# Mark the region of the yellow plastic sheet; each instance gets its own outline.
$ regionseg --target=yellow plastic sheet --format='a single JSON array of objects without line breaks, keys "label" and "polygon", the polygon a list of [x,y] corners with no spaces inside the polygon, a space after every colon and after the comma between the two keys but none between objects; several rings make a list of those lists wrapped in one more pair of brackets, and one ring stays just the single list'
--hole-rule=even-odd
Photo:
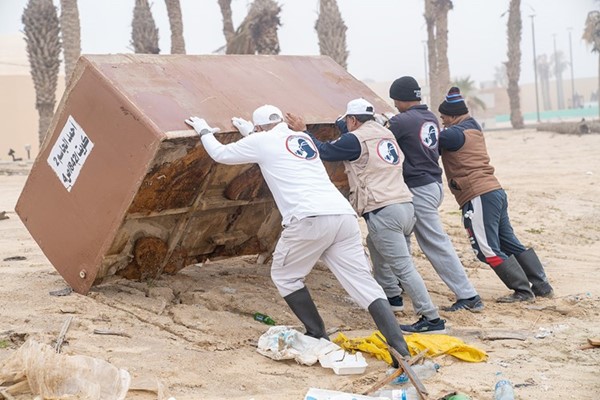
[{"label": "yellow plastic sheet", "polygon": [[[452,336],[440,334],[422,334],[414,333],[405,337],[411,355],[415,355],[426,349],[428,350],[427,355],[431,357],[448,354],[464,361],[471,362],[481,362],[487,360],[487,355],[484,351],[472,346],[466,344],[461,340]],[[350,339],[340,332],[333,341],[345,350],[355,351],[359,351],[373,355],[378,359],[386,362],[391,365],[392,361],[391,357],[385,345],[375,334],[383,336],[378,330],[367,337]]]}]

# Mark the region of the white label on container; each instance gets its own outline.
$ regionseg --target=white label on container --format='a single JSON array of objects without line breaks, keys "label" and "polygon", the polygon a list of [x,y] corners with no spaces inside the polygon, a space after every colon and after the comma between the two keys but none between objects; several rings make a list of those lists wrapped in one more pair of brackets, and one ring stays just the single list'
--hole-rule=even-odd
[{"label": "white label on container", "polygon": [[47,161],[58,177],[66,189],[70,192],[77,179],[80,172],[84,164],[94,145],[73,117],[69,116],[67,121],[61,132],[48,157]]}]

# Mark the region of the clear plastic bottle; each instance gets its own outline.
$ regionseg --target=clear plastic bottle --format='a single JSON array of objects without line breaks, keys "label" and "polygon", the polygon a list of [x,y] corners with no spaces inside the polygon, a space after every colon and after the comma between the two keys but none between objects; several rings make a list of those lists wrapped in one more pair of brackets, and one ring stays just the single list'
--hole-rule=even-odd
[{"label": "clear plastic bottle", "polygon": [[515,400],[514,390],[512,384],[509,380],[503,378],[501,373],[496,373],[497,381],[495,387],[494,396],[494,400]]},{"label": "clear plastic bottle", "polygon": [[377,396],[381,398],[386,398],[390,400],[418,400],[419,398],[415,387],[409,387],[404,389],[387,389],[381,390],[373,394]]},{"label": "clear plastic bottle", "polygon": [[[420,380],[425,380],[433,376],[439,371],[440,365],[430,360],[426,360],[423,364],[412,365],[412,369]],[[403,373],[390,383],[392,384],[401,385],[409,382],[408,376],[404,373]],[[391,372],[395,371],[395,369],[391,369]]]}]

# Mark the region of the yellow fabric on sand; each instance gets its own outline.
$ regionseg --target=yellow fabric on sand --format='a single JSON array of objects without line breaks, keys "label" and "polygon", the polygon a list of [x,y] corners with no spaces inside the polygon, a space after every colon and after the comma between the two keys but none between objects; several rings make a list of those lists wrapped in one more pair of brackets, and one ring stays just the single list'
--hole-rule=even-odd
[{"label": "yellow fabric on sand", "polygon": [[[484,351],[472,346],[466,344],[461,340],[452,336],[441,334],[421,334],[416,333],[404,336],[411,355],[415,355],[426,349],[428,350],[427,355],[433,357],[445,354],[451,355],[461,360],[469,362],[481,362],[487,360],[487,355]],[[378,359],[386,361],[391,366],[392,360],[386,346],[376,335],[378,334],[383,336],[378,330],[369,336],[350,339],[340,332],[332,341],[346,350],[355,351],[359,351],[373,355]]]}]

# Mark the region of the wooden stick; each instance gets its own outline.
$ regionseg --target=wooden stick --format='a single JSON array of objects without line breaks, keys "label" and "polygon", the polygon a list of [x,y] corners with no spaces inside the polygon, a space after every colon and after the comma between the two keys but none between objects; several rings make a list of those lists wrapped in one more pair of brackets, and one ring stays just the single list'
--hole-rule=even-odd
[{"label": "wooden stick", "polygon": [[73,318],[73,316],[68,316],[62,327],[61,331],[56,343],[55,347],[55,351],[60,354],[61,347],[63,343],[68,329]]},{"label": "wooden stick", "polygon": [[[404,372],[403,368],[398,368],[393,373],[377,382],[363,393],[364,395],[368,395],[376,391],[390,383]],[[408,364],[413,365],[423,358],[427,354],[428,350],[426,349],[412,357],[408,362]]]},{"label": "wooden stick", "polygon": [[412,369],[408,363],[398,351],[389,345],[382,336],[376,333],[376,335],[386,346],[388,350],[397,360],[399,364],[405,372],[410,381],[416,389],[418,395],[421,400],[427,400],[428,396],[428,392],[416,374]]},{"label": "wooden stick", "polygon": [[131,338],[131,335],[127,333],[123,332],[113,331],[108,330],[94,329],[93,333],[95,334],[104,335],[110,335],[126,337]]}]

